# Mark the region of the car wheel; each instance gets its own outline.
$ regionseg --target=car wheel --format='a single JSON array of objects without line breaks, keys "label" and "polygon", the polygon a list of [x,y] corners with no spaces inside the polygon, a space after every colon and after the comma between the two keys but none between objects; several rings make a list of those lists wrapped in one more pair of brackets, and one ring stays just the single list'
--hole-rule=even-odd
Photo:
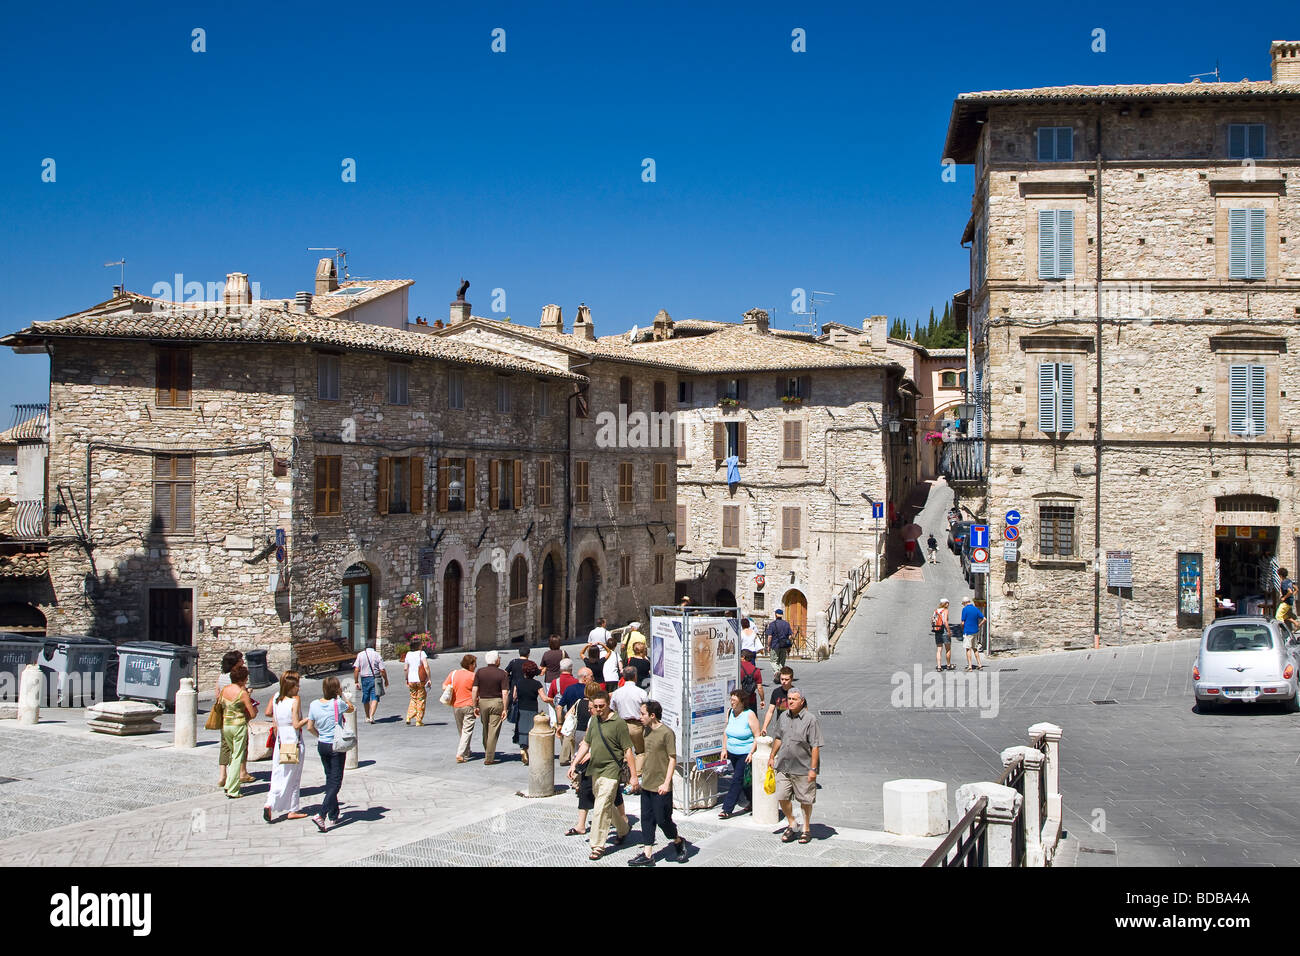
[{"label": "car wheel", "polygon": [[1197,699],[1195,703],[1195,708],[1197,713],[1202,715],[1214,713],[1218,707],[1218,702],[1213,702]]},{"label": "car wheel", "polygon": [[1284,712],[1290,714],[1300,713],[1300,692],[1285,701],[1284,708]]}]

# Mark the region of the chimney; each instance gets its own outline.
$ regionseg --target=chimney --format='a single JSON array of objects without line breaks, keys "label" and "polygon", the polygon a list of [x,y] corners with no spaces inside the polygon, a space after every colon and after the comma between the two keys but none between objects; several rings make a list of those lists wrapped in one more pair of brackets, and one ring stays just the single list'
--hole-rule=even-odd
[{"label": "chimney", "polygon": [[450,303],[450,313],[447,325],[453,325],[469,320],[471,312],[471,304],[461,299],[459,299]]},{"label": "chimney", "polygon": [[115,298],[122,296],[124,292],[124,286],[120,285],[113,285],[113,294]]},{"label": "chimney", "polygon": [[310,292],[302,291],[296,292],[294,303],[294,311],[298,313],[307,314],[311,313],[312,295]]},{"label": "chimney", "polygon": [[662,341],[672,337],[674,323],[670,316],[666,311],[662,309],[658,311],[653,320],[652,328],[653,332],[653,339],[656,341]]},{"label": "chimney", "polygon": [[321,258],[318,262],[315,283],[315,294],[323,296],[338,289],[337,273],[334,261],[330,258]]},{"label": "chimney", "polygon": [[548,304],[543,307],[540,322],[540,329],[563,334],[563,324],[561,307],[555,304]]},{"label": "chimney", "polygon": [[749,331],[765,334],[769,332],[769,324],[770,318],[768,313],[761,309],[752,309],[745,313],[743,319],[744,328]]},{"label": "chimney", "polygon": [[1272,71],[1272,83],[1293,85],[1300,84],[1300,41],[1273,41],[1270,46],[1270,51]]},{"label": "chimney", "polygon": [[886,351],[888,331],[888,317],[884,315],[874,315],[863,320],[863,328],[867,335],[867,341],[862,344],[873,352],[882,354]]},{"label": "chimney", "polygon": [[224,292],[223,301],[226,306],[237,305],[251,305],[251,291],[246,273],[229,273],[227,277]]},{"label": "chimney", "polygon": [[572,335],[590,341],[594,341],[596,336],[589,308],[580,303],[573,327]]}]

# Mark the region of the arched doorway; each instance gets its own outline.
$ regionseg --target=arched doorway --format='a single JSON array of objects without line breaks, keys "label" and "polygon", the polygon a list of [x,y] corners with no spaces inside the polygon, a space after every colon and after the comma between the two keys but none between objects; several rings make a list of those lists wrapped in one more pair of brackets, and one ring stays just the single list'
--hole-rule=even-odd
[{"label": "arched doorway", "polygon": [[373,579],[370,568],[364,562],[349,566],[343,576],[340,604],[340,635],[347,646],[358,652],[365,647],[367,641],[373,634],[371,607],[371,594]]},{"label": "arched doorway", "polygon": [[444,573],[443,590],[443,621],[442,650],[460,645],[462,586],[463,573],[459,563],[453,560],[447,567]]},{"label": "arched doorway", "polygon": [[474,647],[478,649],[486,649],[495,647],[497,643],[498,621],[498,582],[496,573],[488,564],[480,570],[475,582],[475,624]]},{"label": "arched doorway", "polygon": [[513,642],[527,640],[528,565],[526,559],[518,554],[512,562],[509,579],[508,604],[508,637]]},{"label": "arched doorway", "polygon": [[794,645],[791,651],[797,654],[803,652],[807,643],[807,601],[805,595],[797,589],[790,589],[783,595],[782,602],[785,617],[792,630]]},{"label": "arched doorway", "polygon": [[539,586],[540,619],[539,636],[547,639],[552,633],[558,633],[557,627],[558,617],[556,604],[557,592],[557,572],[556,563],[552,555],[548,554],[542,564]]},{"label": "arched doorway", "polygon": [[728,608],[737,606],[736,599],[733,592],[725,588],[721,588],[716,592],[714,600],[714,606],[719,607]]},{"label": "arched doorway", "polygon": [[595,560],[587,557],[581,564],[578,575],[576,594],[576,615],[577,633],[579,637],[585,637],[595,625],[599,590],[599,573]]},{"label": "arched doorway", "polygon": [[16,602],[0,603],[0,630],[32,636],[45,636],[47,624],[45,614],[37,607],[31,604]]}]

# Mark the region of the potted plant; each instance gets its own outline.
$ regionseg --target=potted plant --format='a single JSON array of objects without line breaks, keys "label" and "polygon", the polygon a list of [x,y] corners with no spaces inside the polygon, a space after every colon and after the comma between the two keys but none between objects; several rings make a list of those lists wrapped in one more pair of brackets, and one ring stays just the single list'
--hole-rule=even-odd
[{"label": "potted plant", "polygon": [[801,405],[803,400],[802,397],[793,395],[783,395],[781,400],[784,404],[791,405]]},{"label": "potted plant", "polygon": [[739,399],[727,396],[720,399],[718,403],[720,407],[727,408],[739,407]]},{"label": "potted plant", "polygon": [[409,609],[422,607],[424,603],[419,593],[415,592],[411,592],[404,595],[400,602],[400,606],[404,609]]},{"label": "potted plant", "polygon": [[331,619],[338,616],[340,612],[340,607],[338,602],[321,599],[316,601],[312,605],[312,612],[319,620],[324,621]]}]

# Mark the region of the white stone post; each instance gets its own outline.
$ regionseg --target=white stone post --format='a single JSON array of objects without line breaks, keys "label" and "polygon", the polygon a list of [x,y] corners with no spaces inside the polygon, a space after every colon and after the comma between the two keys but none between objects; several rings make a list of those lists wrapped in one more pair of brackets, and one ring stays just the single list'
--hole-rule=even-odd
[{"label": "white stone post", "polygon": [[18,719],[18,724],[33,725],[39,724],[39,713],[41,701],[41,690],[42,682],[40,668],[35,665],[26,665],[20,676]]},{"label": "white stone post", "polygon": [[197,694],[195,682],[192,678],[182,678],[175,698],[175,716],[174,747],[178,749],[192,749],[197,747]]},{"label": "white stone post", "polygon": [[1041,738],[1046,740],[1045,778],[1044,783],[1050,816],[1061,820],[1061,795],[1059,787],[1059,746],[1062,735],[1062,727],[1046,722],[1040,722],[1028,727],[1031,747]]},{"label": "white stone post", "polygon": [[826,611],[817,611],[815,618],[815,636],[814,657],[819,660],[829,657],[829,629]]},{"label": "white stone post", "polygon": [[925,779],[900,779],[885,782],[883,786],[883,826],[885,831],[901,835],[924,837],[946,834],[950,829],[946,784],[940,781]]},{"label": "white stone post", "polygon": [[751,766],[753,788],[752,809],[752,818],[755,823],[770,826],[777,824],[780,819],[780,810],[776,795],[765,793],[763,784],[770,761],[773,738],[768,736],[756,737]]},{"label": "white stone post", "polygon": [[1042,766],[1044,761],[1044,754],[1036,748],[1022,746],[1009,748],[1001,752],[1001,756],[1004,766],[1009,766],[1020,756],[1024,762],[1024,796],[1023,815],[1027,867],[1042,867],[1047,864],[1042,841],[1042,821],[1040,811],[1040,794]]},{"label": "white stone post", "polygon": [[986,843],[987,853],[987,866],[992,867],[1012,867],[1016,865],[1013,856],[1015,829],[1019,825],[1023,807],[1021,795],[1012,788],[989,782],[979,782],[959,786],[956,793],[957,815],[961,819],[981,797],[987,797],[986,817],[988,826]]},{"label": "white stone post", "polygon": [[353,703],[356,708],[355,712],[347,717],[352,721],[357,733],[357,746],[346,752],[345,763],[345,770],[356,770],[359,765],[359,747],[360,727],[363,722],[363,708],[358,702],[360,698],[354,685],[351,692],[343,695],[348,702]]},{"label": "white stone post", "polygon": [[528,734],[529,744],[529,776],[527,797],[549,797],[555,795],[555,735],[548,714],[539,713],[534,717],[533,726]]}]

